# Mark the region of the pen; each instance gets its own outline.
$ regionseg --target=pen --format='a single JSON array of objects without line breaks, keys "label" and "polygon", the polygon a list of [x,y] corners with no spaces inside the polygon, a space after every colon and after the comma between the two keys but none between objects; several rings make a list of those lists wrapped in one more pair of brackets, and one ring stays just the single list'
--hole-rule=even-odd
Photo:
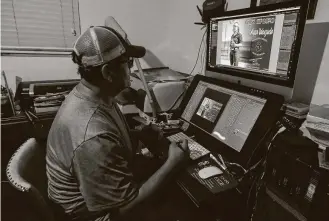
[{"label": "pen", "polygon": [[[193,135],[194,136],[189,136],[188,138],[192,139],[196,137]],[[183,140],[178,141],[179,144],[182,144],[183,142]]]},{"label": "pen", "polygon": [[[186,152],[188,152],[184,150],[181,145],[183,142],[183,140],[181,140],[176,143],[177,145],[182,151]],[[194,136],[189,136],[190,139],[192,139],[196,136],[192,135]]]},{"label": "pen", "polygon": [[227,168],[226,166],[218,161],[216,157],[213,156],[215,155],[210,154],[210,158],[213,160],[225,171]]}]

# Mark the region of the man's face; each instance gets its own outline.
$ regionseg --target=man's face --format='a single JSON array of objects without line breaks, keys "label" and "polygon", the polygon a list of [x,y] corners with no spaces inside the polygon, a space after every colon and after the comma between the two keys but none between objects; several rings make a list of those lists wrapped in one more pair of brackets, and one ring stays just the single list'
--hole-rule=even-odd
[{"label": "man's face", "polygon": [[131,72],[129,67],[128,63],[124,63],[126,64],[122,64],[123,73],[122,74],[123,80],[123,84],[124,88],[130,87],[131,86],[130,77]]},{"label": "man's face", "polygon": [[130,87],[131,83],[130,82],[130,69],[131,65],[128,58],[123,57],[120,61],[119,60],[118,67],[115,74],[116,77],[113,80],[113,84],[116,88],[118,92],[120,92],[126,88]]},{"label": "man's face", "polygon": [[233,32],[236,33],[238,32],[238,27],[239,26],[235,25],[233,27]]}]

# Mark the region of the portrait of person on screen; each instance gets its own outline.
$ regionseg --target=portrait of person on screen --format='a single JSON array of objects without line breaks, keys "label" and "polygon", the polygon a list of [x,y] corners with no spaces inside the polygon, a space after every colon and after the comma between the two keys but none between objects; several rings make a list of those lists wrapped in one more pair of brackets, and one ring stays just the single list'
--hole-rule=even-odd
[{"label": "portrait of person on screen", "polygon": [[233,33],[231,37],[230,46],[230,64],[234,66],[238,66],[239,60],[240,58],[239,49],[242,45],[242,35],[240,32],[239,27],[239,23],[237,22],[236,21],[233,25]]}]

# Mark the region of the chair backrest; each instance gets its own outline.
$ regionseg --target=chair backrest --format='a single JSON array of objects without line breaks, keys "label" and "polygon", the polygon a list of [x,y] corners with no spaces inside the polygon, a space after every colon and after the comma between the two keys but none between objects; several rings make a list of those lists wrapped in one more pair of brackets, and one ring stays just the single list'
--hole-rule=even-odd
[{"label": "chair backrest", "polygon": [[29,203],[33,204],[33,208],[37,211],[35,211],[41,220],[55,221],[54,213],[48,203],[47,190],[46,163],[45,156],[46,158],[46,145],[39,143],[33,137],[21,145],[14,154],[11,158],[8,164],[6,172],[9,181],[15,188],[23,193],[28,197]]}]

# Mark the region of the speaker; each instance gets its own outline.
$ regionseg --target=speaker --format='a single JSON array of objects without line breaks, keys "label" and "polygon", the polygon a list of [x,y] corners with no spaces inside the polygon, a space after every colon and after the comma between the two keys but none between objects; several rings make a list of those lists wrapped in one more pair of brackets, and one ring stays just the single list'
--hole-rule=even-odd
[{"label": "speaker", "polygon": [[206,0],[203,4],[203,8],[202,21],[205,23],[209,23],[210,19],[210,18],[218,16],[222,14],[225,10],[226,0]]}]

